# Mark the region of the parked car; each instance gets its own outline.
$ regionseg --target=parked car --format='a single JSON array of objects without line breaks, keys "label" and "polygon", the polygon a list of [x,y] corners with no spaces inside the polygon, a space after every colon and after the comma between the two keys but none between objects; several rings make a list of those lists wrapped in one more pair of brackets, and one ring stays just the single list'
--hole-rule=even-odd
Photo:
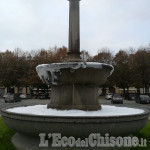
[{"label": "parked car", "polygon": [[50,97],[51,96],[47,93],[40,93],[39,95],[39,99],[49,99]]},{"label": "parked car", "polygon": [[123,104],[123,99],[121,95],[119,94],[113,94],[111,101],[111,103],[119,103]]},{"label": "parked car", "polygon": [[21,101],[19,94],[14,94],[8,93],[4,95],[4,99],[5,103],[12,102],[17,102]]},{"label": "parked car", "polygon": [[38,99],[40,94],[38,93],[37,93],[32,96],[36,99]]},{"label": "parked car", "polygon": [[8,94],[4,94],[3,98],[5,99],[6,96],[7,98],[7,96],[12,94],[10,93],[6,93]]},{"label": "parked car", "polygon": [[26,94],[27,98],[28,99],[32,99],[32,95],[30,94]]},{"label": "parked car", "polygon": [[109,93],[105,95],[107,96],[105,97],[107,100],[111,100],[112,98],[113,93]]},{"label": "parked car", "polygon": [[27,99],[27,95],[25,94],[20,94],[20,98],[23,99]]},{"label": "parked car", "polygon": [[141,94],[137,96],[136,99],[136,103],[141,103],[139,104],[146,103],[150,103],[150,97],[147,95]]},{"label": "parked car", "polygon": [[20,94],[20,98],[23,99],[31,99],[33,97],[29,94]]},{"label": "parked car", "polygon": [[125,99],[128,100],[135,100],[136,98],[136,94],[134,93],[129,93],[125,95]]}]

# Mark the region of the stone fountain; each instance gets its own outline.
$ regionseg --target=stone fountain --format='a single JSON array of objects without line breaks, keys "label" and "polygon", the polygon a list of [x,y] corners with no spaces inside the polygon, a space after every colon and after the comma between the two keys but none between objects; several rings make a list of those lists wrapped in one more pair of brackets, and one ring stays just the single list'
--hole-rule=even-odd
[{"label": "stone fountain", "polygon": [[79,10],[79,0],[70,0],[70,4],[69,27],[69,42],[68,59],[66,63],[59,63],[40,65],[37,68],[37,70],[38,74],[43,81],[47,84],[51,85],[52,92],[51,99],[50,104],[49,102],[48,108],[64,109],[71,109],[92,110],[99,110],[100,106],[98,102],[98,89],[99,85],[102,85],[107,79],[107,78],[113,70],[113,67],[110,65],[98,63],[84,62],[81,60],[80,55],[80,43]]},{"label": "stone fountain", "polygon": [[[68,58],[67,62],[61,63],[45,64],[39,65],[36,69],[40,78],[42,79],[45,84],[51,85],[51,97],[50,102],[47,106],[47,109],[51,110],[56,109],[60,111],[69,110],[80,110],[93,113],[93,111],[98,111],[104,108],[99,105],[98,99],[98,87],[104,83],[113,71],[113,66],[101,63],[83,62],[80,57],[80,37],[79,14],[79,0],[69,0],[70,5],[69,28],[69,43]],[[113,115],[103,116],[74,116],[44,115],[29,114],[13,112],[8,110],[13,106],[2,109],[2,116],[7,126],[17,132],[12,139],[13,143],[18,150],[46,150],[50,149],[53,150],[62,149],[68,150],[72,149],[76,150],[81,149],[101,149],[88,147],[84,148],[57,148],[51,147],[39,148],[39,133],[60,133],[64,136],[71,136],[80,138],[84,138],[88,137],[92,133],[100,133],[102,136],[108,133],[113,136],[119,136],[130,135],[133,133],[138,131],[146,124],[149,114],[148,110],[142,110],[142,112],[137,114],[123,115],[111,116]],[[15,106],[11,109],[21,107],[23,106]]]}]

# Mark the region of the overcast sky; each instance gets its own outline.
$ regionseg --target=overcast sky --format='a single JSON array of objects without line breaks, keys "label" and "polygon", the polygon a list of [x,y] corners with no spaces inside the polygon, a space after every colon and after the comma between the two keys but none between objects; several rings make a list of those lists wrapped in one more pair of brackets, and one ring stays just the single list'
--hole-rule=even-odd
[{"label": "overcast sky", "polygon": [[[150,0],[80,0],[80,15],[81,50],[87,50],[93,55],[97,53],[98,49],[105,47],[107,47],[114,52],[118,52],[120,48],[127,49],[130,47],[138,48],[140,46],[148,46],[150,42]],[[68,25],[69,13],[69,0],[0,0],[0,51],[5,51],[6,49],[13,50],[18,47],[24,50],[34,50],[42,48],[48,49],[49,47],[58,46],[68,46],[68,31],[69,23]]]}]

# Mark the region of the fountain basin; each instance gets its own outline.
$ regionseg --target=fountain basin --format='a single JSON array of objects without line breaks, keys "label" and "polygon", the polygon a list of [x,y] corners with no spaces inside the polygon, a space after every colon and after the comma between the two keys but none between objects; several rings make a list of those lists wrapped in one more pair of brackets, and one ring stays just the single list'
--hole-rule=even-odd
[{"label": "fountain basin", "polygon": [[64,84],[66,85],[71,84],[86,85],[102,85],[106,81],[108,76],[113,72],[113,67],[110,65],[102,63],[84,62],[69,62],[65,63],[58,63],[46,64],[38,65],[36,68],[37,71],[39,76],[43,81],[44,83],[52,85]]},{"label": "fountain basin", "polygon": [[[1,113],[2,111],[2,116],[6,125],[13,130],[19,133],[31,136],[39,136],[39,133],[61,133],[61,134],[69,137],[70,136],[78,137],[82,138],[87,137],[92,133],[99,133],[103,135],[107,133],[112,136],[122,136],[129,135],[140,130],[142,128],[143,128],[146,123],[148,119],[149,113],[149,111],[143,109],[143,112],[136,114],[125,115],[109,116],[59,116],[49,115],[42,116],[44,115],[24,114],[11,112],[6,109],[9,109],[13,107],[11,106],[12,107],[2,108]],[[21,106],[17,106],[15,107],[19,107]],[[38,110],[41,111],[43,110]]]}]

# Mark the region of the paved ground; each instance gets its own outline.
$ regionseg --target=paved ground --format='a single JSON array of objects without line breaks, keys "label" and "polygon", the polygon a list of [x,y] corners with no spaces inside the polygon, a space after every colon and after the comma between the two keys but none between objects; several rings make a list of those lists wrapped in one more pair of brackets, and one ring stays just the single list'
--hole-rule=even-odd
[{"label": "paved ground", "polygon": [[[12,103],[5,103],[3,98],[0,98],[0,110],[2,107],[6,107],[7,106],[19,104],[24,105],[29,104],[27,105],[40,104],[48,104],[50,100],[46,99],[48,100],[31,99],[25,100],[20,101],[22,102]],[[136,101],[124,100],[124,104],[113,104],[113,105],[122,106],[130,107],[141,108],[148,109],[150,112],[150,104],[138,104],[134,102]],[[104,99],[104,97],[100,97],[99,102],[101,104],[107,104],[112,105],[111,103],[111,101],[109,100]]]},{"label": "paved ground", "polygon": [[123,104],[111,104],[111,100],[107,100],[102,97],[100,97],[99,102],[99,103],[104,104],[114,105],[119,106],[132,107],[139,108],[148,109],[150,112],[150,104],[139,104],[132,100],[124,100]]}]

